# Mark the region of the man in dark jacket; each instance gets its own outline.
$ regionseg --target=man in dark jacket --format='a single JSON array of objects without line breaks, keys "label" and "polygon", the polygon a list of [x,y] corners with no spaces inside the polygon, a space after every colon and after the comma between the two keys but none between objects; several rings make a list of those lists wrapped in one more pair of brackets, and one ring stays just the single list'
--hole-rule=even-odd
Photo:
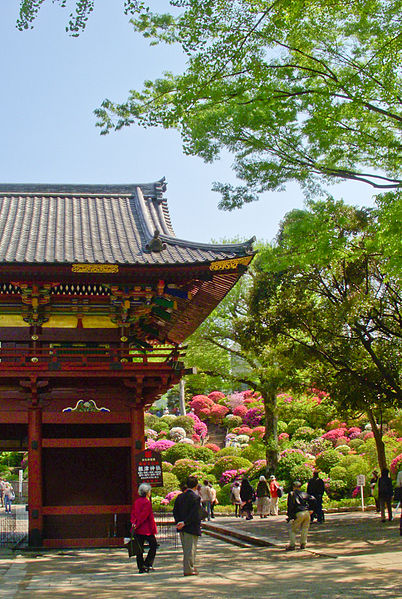
[{"label": "man in dark jacket", "polygon": [[287,511],[287,519],[289,523],[289,530],[290,542],[286,549],[288,551],[295,549],[296,541],[296,532],[301,529],[300,549],[305,549],[306,545],[308,532],[310,524],[310,517],[314,510],[315,506],[315,498],[311,495],[301,491],[301,481],[293,481],[293,490],[288,494]]},{"label": "man in dark jacket", "polygon": [[314,497],[316,501],[314,513],[311,516],[311,523],[316,516],[318,523],[322,523],[324,520],[324,515],[322,507],[323,496],[325,489],[324,481],[321,478],[320,480],[318,471],[314,471],[313,476],[308,482],[307,493]]},{"label": "man in dark jacket", "polygon": [[183,550],[183,564],[184,576],[198,575],[198,571],[195,566],[196,554],[198,539],[201,534],[201,511],[200,498],[196,491],[198,484],[198,478],[190,476],[187,480],[187,488],[184,492],[177,496],[174,506],[173,511],[176,527],[179,532]]},{"label": "man in dark jacket", "polygon": [[378,481],[378,493],[381,515],[382,522],[385,522],[385,506],[387,506],[388,516],[389,521],[393,520],[392,519],[392,501],[393,491],[392,482],[389,476],[389,471],[386,467],[381,470],[381,476]]}]

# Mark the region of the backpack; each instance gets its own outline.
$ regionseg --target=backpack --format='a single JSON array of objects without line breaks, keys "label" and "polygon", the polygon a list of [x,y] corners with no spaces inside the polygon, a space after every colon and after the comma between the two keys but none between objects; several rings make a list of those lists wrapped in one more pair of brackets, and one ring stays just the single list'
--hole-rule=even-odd
[{"label": "backpack", "polygon": [[281,498],[282,497],[284,492],[282,487],[278,486],[277,489],[277,494],[278,498]]}]

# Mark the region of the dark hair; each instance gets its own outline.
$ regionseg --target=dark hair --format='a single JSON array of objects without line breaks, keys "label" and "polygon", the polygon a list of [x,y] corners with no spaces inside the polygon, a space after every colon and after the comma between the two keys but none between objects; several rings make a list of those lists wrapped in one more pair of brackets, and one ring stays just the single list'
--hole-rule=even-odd
[{"label": "dark hair", "polygon": [[209,482],[208,480],[204,480],[204,486],[208,486]]},{"label": "dark hair", "polygon": [[180,484],[180,489],[183,493],[187,488],[187,484],[184,482]]},{"label": "dark hair", "polygon": [[389,472],[390,471],[386,468],[383,468],[381,471],[381,475],[384,476],[388,476]]},{"label": "dark hair", "polygon": [[189,489],[193,489],[198,486],[198,481],[197,477],[193,476],[189,476],[187,479],[186,484],[187,488]]}]

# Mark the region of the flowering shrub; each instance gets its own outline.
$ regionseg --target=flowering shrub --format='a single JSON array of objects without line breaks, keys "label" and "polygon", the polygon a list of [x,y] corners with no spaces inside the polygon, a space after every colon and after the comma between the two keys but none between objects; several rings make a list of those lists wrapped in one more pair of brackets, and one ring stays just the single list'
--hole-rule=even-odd
[{"label": "flowering shrub", "polygon": [[242,419],[240,416],[236,416],[233,414],[228,414],[228,415],[224,417],[222,421],[222,425],[226,427],[227,429],[231,430],[234,428],[239,427],[242,423]]},{"label": "flowering shrub", "polygon": [[319,470],[323,471],[328,473],[333,467],[339,463],[342,456],[339,452],[334,449],[329,449],[324,451],[316,456],[316,465]]},{"label": "flowering shrub", "polygon": [[320,437],[309,442],[308,444],[309,448],[309,452],[316,456],[317,455],[323,451],[324,451],[331,448],[333,444],[329,441]]},{"label": "flowering shrub", "polygon": [[322,435],[322,438],[331,441],[335,446],[336,441],[341,437],[345,438],[345,432],[346,432],[344,428],[335,428],[337,429],[332,429]]},{"label": "flowering shrub", "polygon": [[342,445],[348,445],[350,441],[348,437],[342,436],[335,440],[335,447],[337,448]]},{"label": "flowering shrub", "polygon": [[227,470],[237,470],[241,468],[247,469],[251,467],[252,463],[250,461],[240,457],[232,456],[224,456],[226,457],[219,458],[215,464],[212,470],[212,474],[216,476],[217,479],[219,479],[223,472]]},{"label": "flowering shrub", "polygon": [[249,409],[246,413],[243,418],[243,422],[247,425],[251,427],[256,427],[260,425],[263,419],[264,415],[264,407],[254,407]]},{"label": "flowering shrub", "polygon": [[303,427],[298,428],[295,432],[293,436],[294,439],[299,439],[310,440],[314,439],[317,435],[316,436],[316,431],[312,428],[307,426],[303,426]]},{"label": "flowering shrub", "polygon": [[210,393],[209,392],[208,396],[214,403],[218,402],[218,401],[226,398],[225,394],[219,391],[214,391]]},{"label": "flowering shrub", "polygon": [[179,490],[179,482],[176,476],[171,472],[165,472],[163,478],[164,483],[163,487],[154,487],[152,491],[153,495],[162,497],[166,497],[167,494],[171,492]]},{"label": "flowering shrub", "polygon": [[219,482],[220,485],[222,486],[231,482],[237,478],[240,478],[246,471],[246,469],[237,469],[239,470],[231,469],[233,470],[228,470],[224,471],[220,477]]},{"label": "flowering shrub", "polygon": [[236,442],[241,445],[242,444],[248,444],[249,440],[250,439],[248,435],[242,434],[241,435],[237,435],[235,439]]},{"label": "flowering shrub", "polygon": [[263,426],[258,426],[254,428],[252,432],[252,436],[256,438],[262,439],[265,433],[265,427]]},{"label": "flowering shrub", "polygon": [[358,427],[350,427],[347,432],[348,437],[351,439],[358,438],[361,432],[361,429]]},{"label": "flowering shrub", "polygon": [[214,461],[214,458],[215,454],[210,448],[202,446],[200,447],[196,447],[195,455],[195,459],[196,459],[205,464],[207,464]]},{"label": "flowering shrub", "polygon": [[186,416],[190,418],[194,421],[194,432],[199,435],[200,435],[201,438],[205,438],[207,436],[208,432],[207,426],[201,420],[194,412],[191,412]]},{"label": "flowering shrub", "polygon": [[216,455],[216,458],[218,458],[230,455],[231,456],[240,456],[241,450],[241,448],[239,447],[227,446],[219,451]]},{"label": "flowering shrub", "polygon": [[187,477],[191,475],[195,471],[200,469],[201,463],[193,459],[178,459],[172,469],[172,473],[177,477],[180,483],[186,482]]},{"label": "flowering shrub", "polygon": [[288,449],[281,452],[276,473],[278,479],[285,480],[290,483],[292,479],[290,473],[293,467],[297,465],[304,464],[306,460],[305,454],[301,450],[293,449]]},{"label": "flowering shrub", "polygon": [[251,479],[255,478],[260,475],[265,473],[267,463],[265,459],[260,459],[255,461],[254,461],[253,465],[247,470],[247,476]]},{"label": "flowering shrub", "polygon": [[293,435],[299,428],[303,427],[307,424],[305,420],[300,418],[295,418],[290,421],[287,428],[287,432],[291,435]]},{"label": "flowering shrub", "polygon": [[308,481],[312,476],[313,472],[313,467],[306,463],[304,464],[297,464],[291,468],[289,472],[291,481],[298,480],[304,483]]},{"label": "flowering shrub", "polygon": [[233,411],[239,406],[244,404],[244,393],[242,392],[236,392],[238,393],[234,393],[227,396],[227,404],[229,408]]},{"label": "flowering shrub", "polygon": [[195,429],[195,422],[193,418],[189,415],[183,415],[181,416],[177,416],[171,426],[180,427],[181,427],[185,430],[187,435],[189,435],[193,433]]},{"label": "flowering shrub", "polygon": [[180,489],[169,493],[161,500],[161,504],[163,505],[167,505],[181,493]]},{"label": "flowering shrub", "polygon": [[239,405],[233,410],[233,414],[236,416],[240,416],[243,419],[247,412],[248,411],[246,406],[244,405]]},{"label": "flowering shrub", "polygon": [[260,459],[264,459],[266,455],[266,446],[259,440],[251,442],[249,445],[244,446],[241,451],[241,457],[245,458],[253,462]]},{"label": "flowering shrub", "polygon": [[369,439],[374,437],[374,433],[372,432],[366,432],[363,437],[365,441],[368,439]]},{"label": "flowering shrub", "polygon": [[181,427],[177,426],[172,428],[169,433],[169,437],[174,441],[177,442],[181,440],[186,437],[186,431]]},{"label": "flowering shrub", "polygon": [[289,434],[285,432],[279,434],[278,439],[280,443],[283,442],[288,441],[289,439]]},{"label": "flowering shrub", "polygon": [[192,398],[190,403],[190,407],[195,413],[197,415],[201,418],[200,414],[201,410],[207,409],[209,414],[209,411],[214,404],[214,403],[208,396],[204,395],[197,395]]},{"label": "flowering shrub", "polygon": [[195,458],[196,449],[194,445],[183,443],[178,443],[168,449],[164,454],[164,459],[169,462],[173,464],[179,459],[188,458]]},{"label": "flowering shrub", "polygon": [[212,443],[208,443],[204,446],[209,449],[210,449],[215,453],[219,451],[220,449],[220,447],[216,444]]},{"label": "flowering shrub", "polygon": [[148,443],[148,448],[159,453],[167,450],[176,444],[172,441],[165,439],[161,439],[154,442],[152,442]]},{"label": "flowering shrub", "polygon": [[185,437],[185,438],[179,440],[178,443],[194,445],[194,441],[190,438]]},{"label": "flowering shrub", "polygon": [[348,445],[337,445],[336,448],[336,450],[344,455],[346,455],[350,453],[350,449]]},{"label": "flowering shrub", "polygon": [[253,432],[251,428],[246,426],[242,426],[232,432],[235,432],[239,435],[246,435],[249,437],[251,436]]},{"label": "flowering shrub", "polygon": [[341,423],[340,420],[336,419],[327,423],[326,427],[327,431],[328,431],[339,428],[341,427]]},{"label": "flowering shrub", "polygon": [[209,417],[213,423],[217,424],[221,423],[224,417],[228,414],[229,410],[227,407],[222,405],[216,404],[210,409],[210,413]]},{"label": "flowering shrub", "polygon": [[199,435],[195,433],[193,433],[191,437],[191,438],[194,442],[195,443],[200,443],[201,439],[200,435]]},{"label": "flowering shrub", "polygon": [[172,470],[173,466],[171,463],[164,461],[162,461],[162,468],[163,472],[170,472]]},{"label": "flowering shrub", "polygon": [[199,414],[200,419],[205,420],[206,420],[209,418],[211,409],[206,407],[201,409],[200,409],[198,414]]},{"label": "flowering shrub", "polygon": [[401,453],[395,457],[391,462],[390,467],[390,472],[393,477],[396,477],[398,471],[402,469],[402,453]]},{"label": "flowering shrub", "polygon": [[156,440],[156,439],[158,436],[158,432],[152,429],[148,428],[146,428],[144,432],[146,437],[148,437],[148,439],[151,439]]}]

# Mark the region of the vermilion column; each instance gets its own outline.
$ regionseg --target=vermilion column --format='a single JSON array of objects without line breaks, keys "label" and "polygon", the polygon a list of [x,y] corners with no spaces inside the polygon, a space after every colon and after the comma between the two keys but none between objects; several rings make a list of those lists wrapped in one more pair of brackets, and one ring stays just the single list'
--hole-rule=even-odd
[{"label": "vermilion column", "polygon": [[144,410],[142,406],[136,406],[131,409],[131,476],[132,502],[137,495],[137,480],[135,464],[135,458],[138,453],[143,450],[145,446],[144,425]]},{"label": "vermilion column", "polygon": [[43,527],[43,522],[42,507],[43,503],[42,476],[42,409],[35,407],[28,412],[28,461],[29,473],[28,496],[29,522],[29,546],[38,547],[42,545]]}]

